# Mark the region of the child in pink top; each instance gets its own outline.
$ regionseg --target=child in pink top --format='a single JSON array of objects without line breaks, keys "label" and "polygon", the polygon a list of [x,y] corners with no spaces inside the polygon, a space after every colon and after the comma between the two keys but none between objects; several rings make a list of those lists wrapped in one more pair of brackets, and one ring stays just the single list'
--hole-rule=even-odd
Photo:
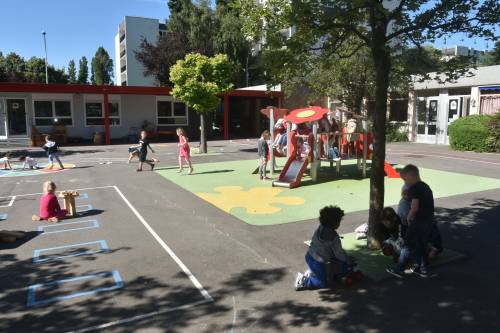
[{"label": "child in pink top", "polygon": [[189,167],[189,174],[192,174],[193,170],[190,154],[190,148],[188,143],[188,139],[185,134],[184,130],[181,128],[177,128],[176,133],[178,135],[179,139],[179,172],[180,174],[183,170],[183,159],[185,160]]},{"label": "child in pink top", "polygon": [[55,183],[51,181],[46,181],[43,186],[44,195],[40,198],[40,210],[39,215],[32,215],[32,221],[47,220],[50,222],[57,222],[61,219],[65,218],[67,214],[67,210],[61,209],[57,198],[55,194],[56,187]]}]

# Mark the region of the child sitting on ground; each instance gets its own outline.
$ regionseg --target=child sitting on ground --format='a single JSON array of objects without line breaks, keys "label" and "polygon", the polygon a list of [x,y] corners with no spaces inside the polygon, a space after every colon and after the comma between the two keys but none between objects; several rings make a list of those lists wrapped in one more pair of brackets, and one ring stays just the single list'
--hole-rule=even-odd
[{"label": "child sitting on ground", "polygon": [[67,210],[61,209],[57,198],[55,194],[56,186],[54,182],[50,181],[46,181],[43,186],[43,190],[44,194],[40,200],[40,208],[39,215],[33,215],[32,218],[33,221],[47,220],[50,222],[57,222],[61,219],[65,218],[67,214]]},{"label": "child sitting on ground", "polygon": [[344,215],[343,210],[336,206],[326,206],[320,210],[320,214],[319,219],[320,225],[314,233],[311,242],[309,249],[305,257],[309,269],[305,274],[297,273],[295,284],[295,290],[319,288],[327,288],[329,279],[327,272],[327,264],[332,265],[331,268],[334,273],[333,277],[340,277],[348,272],[353,263],[353,258],[347,256],[346,252],[343,250],[340,238],[336,231],[340,225],[341,220]]},{"label": "child sitting on ground", "polygon": [[3,169],[6,170],[12,170],[12,165],[11,167],[10,160],[11,156],[10,152],[6,152],[2,158],[0,158],[0,163],[3,163]]},{"label": "child sitting on ground", "polygon": [[401,221],[399,217],[394,209],[390,207],[385,207],[382,212],[382,229],[384,241],[382,243],[382,250],[385,255],[392,255],[396,261],[399,256],[400,252],[404,244],[403,238],[400,235],[400,229]]},{"label": "child sitting on ground", "polygon": [[20,156],[19,159],[20,162],[23,162],[23,169],[24,171],[27,167],[30,169],[38,169],[39,167],[38,162],[34,159],[29,156]]}]

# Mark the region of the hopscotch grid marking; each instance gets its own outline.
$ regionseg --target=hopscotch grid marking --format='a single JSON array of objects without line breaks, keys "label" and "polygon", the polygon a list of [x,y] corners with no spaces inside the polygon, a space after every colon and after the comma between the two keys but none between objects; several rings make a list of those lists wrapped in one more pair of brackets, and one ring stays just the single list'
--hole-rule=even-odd
[{"label": "hopscotch grid marking", "polygon": [[162,247],[170,256],[177,264],[188,277],[194,285],[200,292],[204,298],[208,301],[213,301],[213,299],[189,269],[171,249],[160,237],[156,232],[146,221],[142,216],[128,200],[120,190],[117,186],[114,186],[115,190],[129,207],[139,220]]},{"label": "hopscotch grid marking", "polygon": [[[87,220],[71,222],[59,223],[51,225],[43,225],[38,227],[36,231],[41,232],[41,235],[59,233],[72,231],[90,229],[95,229],[100,227],[98,221],[94,219],[95,220]],[[44,229],[52,227],[64,226],[69,225],[85,223],[86,222],[92,222],[92,225],[87,227],[75,228],[66,229],[53,231],[45,231]]]},{"label": "hopscotch grid marking", "polygon": [[[42,305],[60,301],[84,296],[88,296],[102,292],[107,291],[112,291],[123,287],[123,281],[118,271],[114,270],[109,272],[105,272],[77,277],[59,280],[43,284],[35,284],[28,287],[28,295],[27,306],[30,307]],[[88,290],[67,294],[69,295],[51,297],[46,299],[36,300],[36,290],[42,287],[47,286],[59,285],[64,283],[77,281],[88,280],[93,279],[97,277],[106,277],[109,276],[113,277],[114,281],[114,285],[107,287],[102,287],[90,290]]]},{"label": "hopscotch grid marking", "polygon": [[[33,261],[35,263],[39,263],[66,258],[99,253],[104,253],[109,251],[109,248],[105,240],[99,240],[101,241],[96,241],[83,243],[73,244],[55,247],[50,248],[38,249],[34,250]],[[88,250],[77,253],[66,255],[51,255],[53,256],[48,255],[44,258],[40,258],[41,253],[45,251],[46,252],[54,250],[73,248],[76,248],[80,246],[93,245],[95,244],[100,245],[100,249],[96,250]]]}]

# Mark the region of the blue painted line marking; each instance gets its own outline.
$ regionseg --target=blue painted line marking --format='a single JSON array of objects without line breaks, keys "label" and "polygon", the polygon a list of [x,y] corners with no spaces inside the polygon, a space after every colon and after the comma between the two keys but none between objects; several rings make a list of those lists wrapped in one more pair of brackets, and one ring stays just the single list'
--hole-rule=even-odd
[{"label": "blue painted line marking", "polygon": [[[88,204],[84,205],[77,205],[76,207],[77,213],[85,212],[93,210],[93,206],[91,204]],[[81,207],[87,207],[84,209],[78,209]]]},{"label": "blue painted line marking", "polygon": [[[37,249],[34,251],[33,262],[38,263],[54,260],[92,254],[107,252],[110,250],[105,240],[101,240],[97,241],[68,245],[55,247],[42,249]],[[53,256],[48,255],[41,258],[42,253],[57,250],[76,248],[76,249],[83,246],[87,246],[90,245],[98,245],[101,247],[96,250],[88,250],[70,254],[64,255],[51,255]]]},{"label": "blue painted line marking", "polygon": [[78,197],[74,198],[77,199],[88,199],[89,197],[87,192],[83,192],[85,193],[80,193]]},{"label": "blue painted line marking", "polygon": [[[73,231],[99,228],[99,224],[97,220],[87,220],[83,221],[69,222],[63,223],[59,223],[52,225],[47,225],[39,226],[37,230],[37,231],[42,232],[42,235],[58,233]],[[90,223],[90,225],[89,226],[81,227],[74,227],[66,229],[51,231],[50,230],[51,228],[55,229],[62,226],[74,226],[80,224],[80,225],[86,223]]]},{"label": "blue painted line marking", "polygon": [[3,221],[7,219],[8,215],[7,213],[1,213],[0,216],[0,221]]},{"label": "blue painted line marking", "polygon": [[[112,291],[123,287],[123,281],[117,269],[109,272],[105,272],[66,279],[56,281],[43,284],[37,284],[29,286],[28,289],[27,306],[29,307],[43,305],[51,303],[70,299],[79,297],[90,296],[101,292]],[[37,299],[36,294],[37,290],[44,287],[58,286],[70,282],[91,280],[97,278],[106,278],[111,276],[114,280],[114,284],[108,287],[104,287],[86,290],[65,295],[52,297],[44,299]]]}]

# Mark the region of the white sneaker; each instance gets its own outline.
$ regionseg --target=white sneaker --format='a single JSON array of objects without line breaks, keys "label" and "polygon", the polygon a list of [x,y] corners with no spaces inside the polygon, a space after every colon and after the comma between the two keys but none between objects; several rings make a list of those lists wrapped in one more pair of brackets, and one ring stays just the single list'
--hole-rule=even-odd
[{"label": "white sneaker", "polygon": [[298,272],[296,277],[294,287],[295,285],[295,290],[298,291],[305,287],[304,286],[305,275],[299,272]]}]

